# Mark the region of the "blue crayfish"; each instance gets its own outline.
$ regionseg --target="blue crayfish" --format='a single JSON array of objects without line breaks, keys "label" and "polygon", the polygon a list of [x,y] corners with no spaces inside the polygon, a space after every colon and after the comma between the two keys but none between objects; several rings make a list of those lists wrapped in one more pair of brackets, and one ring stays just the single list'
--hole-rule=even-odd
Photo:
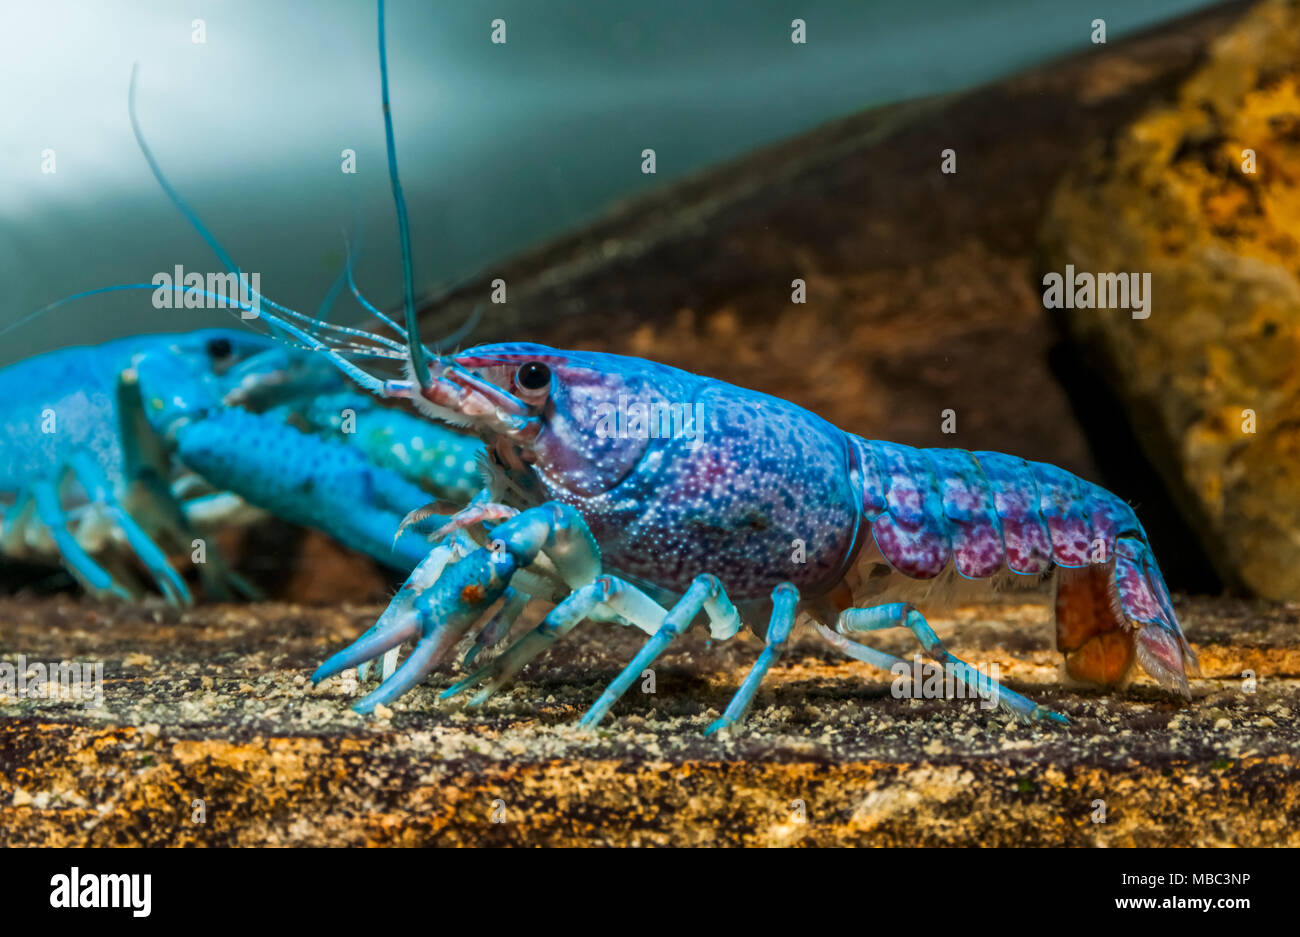
[{"label": "blue crayfish", "polygon": [[[897,626],[908,627],[926,652],[974,689],[1022,718],[1066,719],[997,684],[946,650],[908,595],[951,596],[963,582],[986,588],[1056,577],[1056,638],[1074,677],[1112,686],[1127,679],[1136,662],[1163,685],[1189,695],[1186,673],[1197,665],[1141,525],[1128,505],[1107,491],[1052,466],[991,452],[914,448],[856,437],[787,401],[641,359],[518,343],[480,346],[452,356],[429,356],[419,340],[413,308],[406,214],[398,179],[387,90],[382,0],[379,6],[380,58],[389,164],[403,248],[407,381],[353,375],[380,396],[410,398],[425,416],[471,428],[483,438],[491,457],[485,487],[441,532],[470,533],[479,545],[466,554],[463,540],[444,540],[422,561],[374,627],[315,671],[314,682],[389,653],[383,683],[356,705],[362,713],[399,696],[421,681],[499,600],[505,604],[479,633],[474,649],[502,640],[529,596],[555,603],[541,623],[444,693],[444,698],[477,687],[473,705],[488,698],[531,660],[586,619],[636,626],[651,637],[581,719],[594,727],[664,649],[703,613],[716,640],[724,640],[766,617],[765,648],[711,732],[739,722],[788,639],[799,613],[807,613],[824,639],[854,658],[888,669],[900,659],[847,637]],[[390,674],[394,649],[410,639],[417,643],[400,668]],[[636,407],[642,422],[613,419]],[[667,416],[688,413],[703,417],[673,424]],[[345,356],[321,348],[345,368]]]},{"label": "blue crayfish", "polygon": [[324,532],[390,566],[409,573],[427,551],[423,539],[411,533],[394,543],[393,535],[410,502],[430,495],[462,501],[478,486],[480,443],[360,395],[323,358],[245,331],[213,329],[181,334],[132,337],[97,346],[60,349],[0,370],[0,395],[6,403],[0,422],[0,553],[12,558],[63,563],[91,594],[136,598],[143,592],[133,567],[141,566],[171,603],[189,604],[191,590],[169,562],[168,555],[191,555],[210,598],[255,591],[225,563],[209,537],[220,526],[247,521],[263,511]]},{"label": "blue crayfish", "polygon": [[[1196,664],[1141,526],[1127,503],[1058,468],[997,453],[915,448],[850,435],[789,402],[648,361],[527,344],[498,344],[427,360],[422,382],[385,382],[384,393],[412,397],[427,416],[470,424],[486,441],[492,465],[484,495],[451,522],[483,543],[467,556],[458,544],[438,545],[415,571],[373,630],[319,668],[314,681],[357,666],[412,638],[418,643],[399,670],[356,706],[365,713],[417,684],[500,598],[507,603],[479,637],[493,642],[504,635],[521,593],[557,603],[541,624],[443,695],[479,687],[475,702],[484,701],[533,658],[585,618],[634,625],[652,636],[581,720],[593,726],[663,650],[703,612],[718,641],[767,617],[766,648],[713,730],[738,721],[786,643],[799,612],[807,612],[828,642],[853,657],[887,669],[900,660],[846,636],[907,626],[929,655],[1018,716],[1064,720],[1003,687],[948,652],[907,596],[946,597],[966,582],[989,591],[1018,580],[1034,585],[1056,576],[1057,638],[1073,677],[1112,686],[1126,679],[1135,662],[1164,685],[1188,694],[1186,674]],[[631,400],[649,415],[687,402],[706,418],[688,433],[608,432],[608,415]]]}]

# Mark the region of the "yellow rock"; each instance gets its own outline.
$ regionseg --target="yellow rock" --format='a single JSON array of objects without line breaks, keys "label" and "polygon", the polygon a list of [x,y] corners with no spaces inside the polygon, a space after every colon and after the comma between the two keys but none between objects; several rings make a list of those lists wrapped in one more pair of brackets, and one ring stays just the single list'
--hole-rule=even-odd
[{"label": "yellow rock", "polygon": [[1265,0],[1215,43],[1208,61],[1181,87],[1173,104],[1147,112],[1113,140],[1097,145],[1057,190],[1043,226],[1048,270],[1151,273],[1149,318],[1136,319],[1125,309],[1077,309],[1061,312],[1067,330],[1100,363],[1125,401],[1150,458],[1163,475],[1226,581],[1275,599],[1300,597],[1300,3]]}]

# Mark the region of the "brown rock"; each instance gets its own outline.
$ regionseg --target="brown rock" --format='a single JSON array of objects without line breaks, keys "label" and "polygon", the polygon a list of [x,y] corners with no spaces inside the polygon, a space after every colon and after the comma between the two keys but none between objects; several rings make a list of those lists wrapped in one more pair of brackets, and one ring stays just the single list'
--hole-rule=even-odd
[{"label": "brown rock", "polygon": [[[1127,311],[1086,309],[1061,313],[1068,330],[1092,355],[1131,410],[1147,455],[1160,470],[1225,581],[1269,597],[1300,598],[1300,250],[1300,3],[1267,0],[1213,44],[1209,59],[1180,89],[1173,104],[1153,108],[1107,142],[1094,146],[1084,164],[1058,190],[1043,228],[1049,271],[1063,272],[1066,264],[1091,272],[1150,271],[1152,299],[1149,319],[1134,319]],[[1253,150],[1256,172],[1244,171],[1245,150]]]}]

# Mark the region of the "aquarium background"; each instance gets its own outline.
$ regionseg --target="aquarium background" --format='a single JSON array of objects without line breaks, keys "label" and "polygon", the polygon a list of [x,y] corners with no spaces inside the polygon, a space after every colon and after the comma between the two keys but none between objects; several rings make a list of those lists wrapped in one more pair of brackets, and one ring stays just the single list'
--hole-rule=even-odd
[{"label": "aquarium background", "polygon": [[[1209,4],[1196,0],[1125,2],[756,2],[752,0],[642,4],[587,0],[563,3],[390,3],[388,39],[400,167],[411,210],[418,290],[462,278],[595,216],[616,201],[842,116],[880,104],[962,89],[1089,46],[1092,19],[1105,18],[1110,40]],[[7,3],[0,7],[0,237],[1,329],[71,292],[149,279],[160,270],[215,270],[212,254],[162,195],[133,140],[126,111],[131,63],[139,63],[138,114],[144,133],[167,174],[245,270],[260,272],[267,296],[314,311],[342,265],[344,228],[365,241],[356,276],[371,300],[386,308],[401,302],[395,231],[384,161],[373,4],[345,0],[294,4],[231,3]],[[146,331],[182,330],[229,321],[225,312],[155,310],[144,293],[102,296],[61,307],[0,336],[0,365],[51,348]],[[508,21],[505,47],[488,41],[495,17]],[[807,21],[807,44],[790,43],[790,21]],[[641,173],[641,150],[656,150],[657,174]],[[333,313],[341,321],[361,318],[356,305],[342,301]],[[357,151],[357,174],[340,172],[344,148]],[[56,173],[40,172],[45,149],[55,150]],[[193,43],[193,20],[202,18],[206,42]]]}]

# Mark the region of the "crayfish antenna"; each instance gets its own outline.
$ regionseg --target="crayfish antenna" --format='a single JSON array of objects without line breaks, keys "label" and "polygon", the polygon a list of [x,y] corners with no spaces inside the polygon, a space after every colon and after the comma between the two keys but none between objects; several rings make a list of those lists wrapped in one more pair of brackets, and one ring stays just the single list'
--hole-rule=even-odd
[{"label": "crayfish antenna", "polygon": [[378,0],[378,35],[381,83],[382,106],[385,130],[387,162],[398,224],[403,280],[403,299],[408,349],[412,369],[421,389],[430,387],[429,368],[419,336],[414,303],[413,269],[407,208],[398,173],[390,98],[386,49],[385,0]]}]

